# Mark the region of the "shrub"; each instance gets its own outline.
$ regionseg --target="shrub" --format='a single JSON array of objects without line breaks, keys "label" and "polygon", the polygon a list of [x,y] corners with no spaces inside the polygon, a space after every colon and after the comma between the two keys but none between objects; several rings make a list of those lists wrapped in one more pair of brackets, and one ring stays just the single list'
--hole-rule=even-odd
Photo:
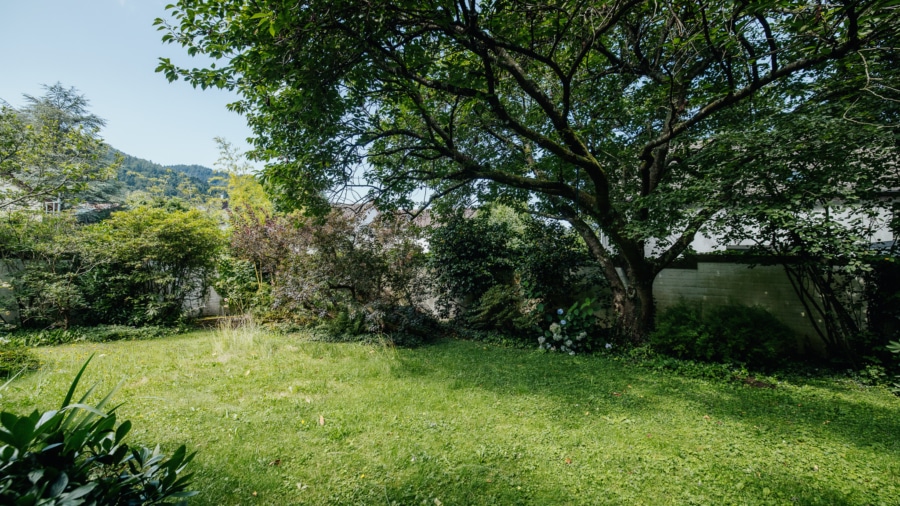
[{"label": "shrub", "polygon": [[705,319],[713,339],[708,344],[706,353],[710,360],[721,362],[742,362],[755,365],[772,365],[782,360],[796,340],[792,330],[763,308],[738,305],[727,305],[709,309]]},{"label": "shrub", "polygon": [[[571,305],[567,311],[559,307],[551,314],[545,315],[545,320],[549,325],[538,338],[539,347],[544,350],[551,351],[558,351],[572,355],[580,353],[593,351],[597,347],[601,331],[594,310],[594,300],[588,297]],[[545,312],[545,309],[541,303],[538,307],[537,312]],[[613,345],[607,341],[604,345],[605,349],[610,349]]]},{"label": "shrub", "polygon": [[764,308],[735,305],[729,305],[712,308],[703,316],[699,307],[682,302],[663,311],[658,316],[656,329],[650,336],[651,345],[659,352],[682,359],[697,360],[712,362],[735,362],[760,367],[772,366],[781,361],[795,339],[793,332]]},{"label": "shrub", "polygon": [[[890,341],[887,347],[888,351],[892,353],[900,360],[900,341]],[[900,393],[900,375],[896,375],[895,378],[898,381],[893,384],[891,388],[894,393]]]},{"label": "shrub", "polygon": [[700,307],[683,302],[681,302],[662,311],[658,314],[655,331],[649,336],[650,343],[654,349],[661,353],[682,359],[709,359],[705,354],[701,355],[701,351],[706,349],[710,340],[712,339],[702,319]]},{"label": "shrub", "polygon": [[438,308],[442,316],[458,316],[460,322],[477,331],[520,333],[533,330],[535,323],[553,315],[556,307],[567,308],[589,296],[597,300],[609,294],[598,270],[587,268],[594,264],[583,242],[575,233],[556,222],[516,213],[508,208],[496,205],[481,210],[471,219],[458,214],[445,219],[440,226],[432,230],[429,263],[438,296]]},{"label": "shrub", "polygon": [[[263,286],[270,290],[272,304],[261,315],[263,320],[291,320],[298,323],[311,323],[322,318],[334,320],[328,327],[334,332],[353,335],[370,331],[381,325],[377,313],[381,307],[420,305],[424,292],[420,285],[424,259],[421,246],[417,243],[418,229],[407,217],[381,213],[369,205],[357,208],[336,208],[320,220],[297,215],[261,214],[251,219],[233,217],[232,250],[234,257],[249,262],[260,288],[257,293],[266,293]],[[250,285],[248,270],[239,276],[245,288]],[[249,290],[244,288],[245,299]]]},{"label": "shrub", "polygon": [[18,372],[24,369],[36,369],[39,365],[38,361],[26,347],[7,343],[2,343],[0,346],[0,376],[9,376]]},{"label": "shrub", "polygon": [[608,284],[592,259],[582,239],[572,230],[564,227],[557,222],[529,217],[524,220],[524,227],[516,252],[516,269],[527,299],[537,299],[549,310],[542,317],[551,316],[555,308],[566,308],[588,296],[597,299],[609,297]]},{"label": "shrub", "polygon": [[270,286],[259,279],[253,262],[228,255],[222,255],[218,262],[214,287],[216,291],[222,298],[224,312],[228,315],[238,315],[261,314],[261,310],[271,305],[271,293]]},{"label": "shrub", "polygon": [[468,219],[461,214],[450,216],[439,226],[432,229],[430,236],[430,254],[428,263],[438,296],[437,300],[438,308],[442,316],[460,316],[471,305],[477,302],[488,290],[497,285],[508,284],[512,281],[515,262],[515,254],[510,244],[513,235],[508,224],[489,221],[489,214],[485,212]]},{"label": "shrub", "polygon": [[89,255],[97,265],[85,278],[89,304],[96,323],[109,323],[139,326],[146,325],[171,325],[183,319],[190,304],[205,297],[215,269],[219,251],[223,245],[223,238],[215,221],[199,210],[157,207],[138,207],[133,209],[114,213],[109,220],[88,226]]},{"label": "shrub", "polygon": [[118,325],[99,325],[95,327],[71,327],[67,329],[25,330],[19,330],[6,335],[6,339],[9,343],[21,346],[48,346],[80,342],[103,342],[121,340],[135,340],[160,338],[177,332],[179,328],[153,326],[133,327]]},{"label": "shrub", "polygon": [[440,323],[429,313],[415,306],[393,306],[384,310],[382,318],[382,331],[388,335],[392,343],[398,346],[413,347],[434,341],[435,338],[443,333]]},{"label": "shrub", "polygon": [[507,285],[495,285],[487,290],[467,312],[465,316],[465,320],[471,328],[476,330],[497,331],[513,334],[519,334],[528,330],[532,323],[523,309],[524,302],[518,287]]},{"label": "shrub", "polygon": [[91,359],[87,360],[76,376],[60,408],[42,413],[36,410],[24,417],[5,411],[0,414],[0,494],[0,504],[19,504],[73,505],[82,504],[164,504],[196,494],[187,490],[190,476],[182,473],[195,454],[188,454],[182,445],[167,459],[158,449],[132,448],[122,441],[132,427],[128,420],[118,424],[114,411],[104,410],[111,393],[93,407],[83,404],[93,388],[77,402],[71,402],[78,383]]},{"label": "shrub", "polygon": [[19,325],[26,328],[65,327],[77,323],[87,304],[80,278],[95,266],[86,258],[83,229],[69,213],[47,213],[18,211],[7,214],[0,221],[0,258],[7,270],[10,292],[0,304],[6,312],[14,309],[19,321],[5,321],[12,327]]}]

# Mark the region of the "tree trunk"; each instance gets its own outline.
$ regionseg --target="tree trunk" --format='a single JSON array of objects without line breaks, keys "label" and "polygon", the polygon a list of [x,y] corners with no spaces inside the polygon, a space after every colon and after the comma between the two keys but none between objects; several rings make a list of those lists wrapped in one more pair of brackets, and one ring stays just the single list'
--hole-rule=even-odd
[{"label": "tree trunk", "polygon": [[630,276],[627,278],[624,290],[620,288],[613,288],[613,307],[616,317],[617,330],[626,341],[634,345],[643,344],[654,327],[655,323],[655,302],[653,298],[653,275],[635,276],[632,269],[628,269]]},{"label": "tree trunk", "polygon": [[624,278],[620,276],[613,260],[613,256],[607,248],[603,246],[597,234],[582,220],[570,214],[566,219],[585,241],[589,251],[597,262],[609,284],[613,296],[612,307],[616,320],[616,331],[629,343],[639,345],[645,342],[655,323],[655,308],[653,296],[653,283],[658,270],[650,259],[643,256],[644,247],[642,243],[628,243],[617,246],[620,251],[627,250],[631,254],[618,256],[618,260],[624,260],[627,264]]}]

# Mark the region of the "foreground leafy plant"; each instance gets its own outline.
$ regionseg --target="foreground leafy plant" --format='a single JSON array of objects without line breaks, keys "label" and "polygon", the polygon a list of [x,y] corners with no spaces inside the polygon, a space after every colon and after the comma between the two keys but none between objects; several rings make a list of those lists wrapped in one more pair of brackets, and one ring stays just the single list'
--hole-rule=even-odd
[{"label": "foreground leafy plant", "polygon": [[91,359],[88,359],[75,377],[59,409],[41,413],[35,410],[29,415],[21,416],[5,411],[0,414],[0,466],[0,503],[21,505],[136,504],[165,504],[197,494],[186,489],[191,476],[181,473],[194,456],[182,445],[167,460],[158,446],[152,450],[145,448],[134,449],[122,441],[131,428],[131,422],[125,421],[117,425],[115,410],[103,411],[114,391],[108,394],[94,407],[84,403],[95,387],[90,388],[77,402],[71,402],[78,383]]}]

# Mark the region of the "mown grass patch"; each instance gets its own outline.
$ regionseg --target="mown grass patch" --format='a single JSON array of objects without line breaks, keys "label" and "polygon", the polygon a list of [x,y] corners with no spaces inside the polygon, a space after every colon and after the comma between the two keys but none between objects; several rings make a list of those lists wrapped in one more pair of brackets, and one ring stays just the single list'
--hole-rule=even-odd
[{"label": "mown grass patch", "polygon": [[823,381],[777,384],[775,389],[753,387],[744,383],[685,378],[663,371],[650,371],[603,357],[570,356],[488,346],[474,342],[448,341],[413,350],[378,345],[311,342],[302,335],[275,335],[252,329],[201,332],[149,341],[74,344],[35,350],[44,367],[13,382],[2,394],[3,408],[21,412],[52,407],[88,355],[97,354],[84,379],[110,387],[121,381],[119,417],[133,421],[132,440],[148,444],[160,442],[170,451],[183,443],[196,450],[194,486],[202,492],[191,504],[823,504],[895,504],[900,494],[900,400],[885,391]]}]

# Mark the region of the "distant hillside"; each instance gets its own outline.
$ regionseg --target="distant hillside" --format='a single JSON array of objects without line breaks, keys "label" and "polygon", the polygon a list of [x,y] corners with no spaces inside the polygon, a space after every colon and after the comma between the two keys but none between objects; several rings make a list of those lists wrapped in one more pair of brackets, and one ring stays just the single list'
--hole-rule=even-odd
[{"label": "distant hillside", "polygon": [[123,186],[126,193],[139,190],[166,196],[185,196],[192,193],[203,195],[209,195],[212,178],[227,177],[226,173],[199,165],[176,165],[164,166],[151,161],[132,156],[111,148],[110,158],[116,154],[121,156],[122,160],[117,173],[117,179]]}]

